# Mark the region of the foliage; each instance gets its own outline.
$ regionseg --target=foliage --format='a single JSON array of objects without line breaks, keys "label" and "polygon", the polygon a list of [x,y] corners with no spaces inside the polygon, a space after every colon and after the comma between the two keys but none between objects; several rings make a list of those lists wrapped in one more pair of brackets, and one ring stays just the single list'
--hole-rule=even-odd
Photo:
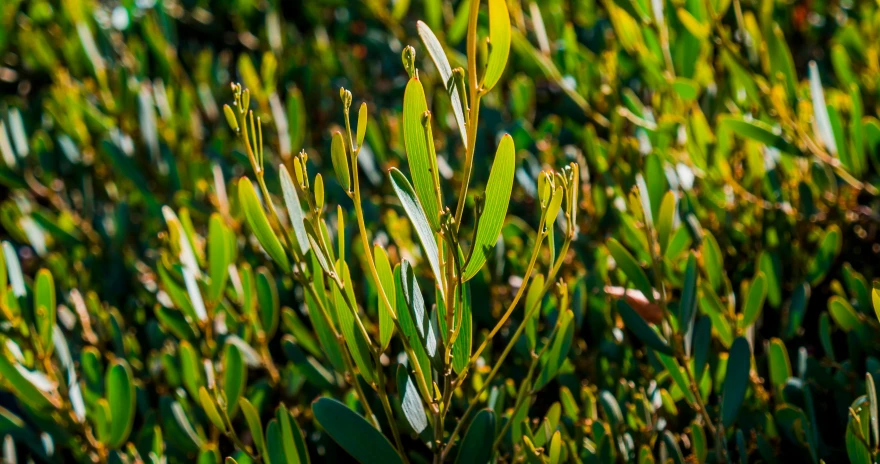
[{"label": "foliage", "polygon": [[518,0],[333,2],[10,0],[0,3],[0,237],[0,430],[5,462],[304,462],[355,459],[361,462],[785,462],[874,462],[880,453],[876,376],[880,375],[880,273],[872,263],[879,253],[880,122],[877,118],[879,7],[873,3],[620,0],[527,2]]}]

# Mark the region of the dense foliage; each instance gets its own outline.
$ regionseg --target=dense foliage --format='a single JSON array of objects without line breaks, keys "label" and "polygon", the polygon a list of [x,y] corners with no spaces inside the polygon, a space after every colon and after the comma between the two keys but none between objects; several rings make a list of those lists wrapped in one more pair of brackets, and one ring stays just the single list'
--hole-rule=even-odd
[{"label": "dense foliage", "polygon": [[875,462],[880,452],[876,376],[880,375],[880,119],[880,8],[876,2],[717,0],[549,0],[298,2],[239,0],[2,0],[0,8],[0,428],[4,462],[345,462],[670,462]]}]

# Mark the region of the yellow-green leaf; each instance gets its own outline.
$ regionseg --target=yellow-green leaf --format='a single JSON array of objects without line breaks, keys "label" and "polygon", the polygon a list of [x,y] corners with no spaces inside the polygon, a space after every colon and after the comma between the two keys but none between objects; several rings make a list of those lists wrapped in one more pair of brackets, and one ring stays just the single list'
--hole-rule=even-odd
[{"label": "yellow-green leaf", "polygon": [[509,54],[511,41],[511,29],[509,12],[506,4],[506,0],[489,0],[489,42],[490,50],[485,72],[482,82],[482,87],[487,91],[492,89],[501,77],[507,62]]},{"label": "yellow-green leaf", "polygon": [[515,149],[513,140],[510,135],[504,135],[498,147],[486,188],[484,209],[478,221],[476,236],[472,245],[471,253],[463,272],[463,280],[469,280],[481,269],[487,258],[488,253],[495,245],[497,241],[506,216],[512,190],[515,167]]},{"label": "yellow-green leaf", "polygon": [[436,159],[433,155],[433,141],[428,136],[423,119],[428,108],[423,87],[418,78],[412,78],[407,85],[404,96],[403,111],[403,131],[405,148],[416,194],[428,221],[433,231],[438,231],[440,223],[439,218],[440,205],[438,201],[439,177]]},{"label": "yellow-green leaf", "polygon": [[239,196],[242,208],[244,210],[247,221],[262,247],[281,268],[285,273],[289,273],[291,269],[290,263],[278,238],[272,229],[265,213],[256,195],[253,185],[247,177],[243,177],[239,184]]}]

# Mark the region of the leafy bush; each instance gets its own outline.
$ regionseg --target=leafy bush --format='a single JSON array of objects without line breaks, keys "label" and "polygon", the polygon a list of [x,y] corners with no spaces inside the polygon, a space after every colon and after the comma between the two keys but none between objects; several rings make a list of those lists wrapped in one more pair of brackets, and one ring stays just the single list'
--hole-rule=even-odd
[{"label": "leafy bush", "polygon": [[878,99],[877,4],[871,3],[696,1],[583,1],[339,2],[127,2],[8,0],[0,4],[0,164],[2,243],[0,258],[0,426],[5,462],[312,462],[640,462],[875,462],[880,447],[875,376],[880,375],[880,286],[877,272],[880,169],[880,122],[874,115]]}]

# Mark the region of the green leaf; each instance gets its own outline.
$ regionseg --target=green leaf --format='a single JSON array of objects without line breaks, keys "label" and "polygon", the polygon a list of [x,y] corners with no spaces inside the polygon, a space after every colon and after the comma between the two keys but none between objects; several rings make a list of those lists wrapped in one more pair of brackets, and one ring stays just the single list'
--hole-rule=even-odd
[{"label": "green leaf", "polygon": [[816,254],[813,258],[808,267],[807,274],[807,279],[812,286],[818,285],[825,277],[833,264],[833,262],[840,252],[842,245],[842,235],[840,229],[837,225],[832,225],[826,232],[819,247]]},{"label": "green leaf", "polygon": [[124,445],[132,430],[136,411],[135,394],[135,387],[131,370],[129,366],[124,360],[117,359],[108,370],[105,378],[107,397],[110,408],[111,425],[108,445],[114,448],[119,448]]},{"label": "green leaf", "polygon": [[398,389],[401,399],[401,408],[408,423],[416,434],[421,434],[427,427],[428,421],[418,389],[406,369],[403,365],[399,365],[397,373]]},{"label": "green leaf", "polygon": [[25,367],[15,361],[10,361],[0,348],[0,376],[9,390],[17,396],[19,400],[33,410],[43,411],[53,409],[57,409],[61,407],[61,402],[54,390],[50,392],[45,392],[37,387],[29,378],[31,374]]},{"label": "green leaf", "polygon": [[226,434],[227,432],[227,426],[220,414],[214,399],[204,386],[199,388],[199,401],[208,418],[221,433]]},{"label": "green leaf", "polygon": [[[452,76],[452,69],[442,46],[437,38],[426,23],[418,20],[417,25],[418,33],[441,76],[442,82],[447,83],[451,82]],[[449,93],[452,102],[453,114],[457,123],[462,140],[462,145],[467,146],[467,132],[463,107],[460,95],[457,89],[446,89]]]},{"label": "green leaf", "polygon": [[735,421],[744,399],[750,381],[751,359],[751,349],[748,341],[743,337],[738,337],[733,343],[727,363],[726,373],[723,385],[723,395],[721,409],[721,417],[724,427],[730,427]]},{"label": "green leaf", "polygon": [[793,59],[782,30],[775,21],[772,26],[772,33],[766,35],[766,41],[770,58],[770,62],[771,78],[776,82],[781,81],[784,85],[789,100],[795,99],[797,87],[797,76]]},{"label": "green leaf", "polygon": [[462,297],[459,303],[460,309],[457,316],[461,318],[461,324],[458,336],[455,340],[453,346],[453,357],[452,361],[454,371],[459,374],[467,368],[472,350],[473,327],[470,283],[464,282],[461,291]]},{"label": "green leaf", "polygon": [[858,328],[861,323],[857,313],[847,300],[835,295],[830,298],[828,302],[828,308],[831,316],[839,327],[845,331],[851,331]]},{"label": "green leaf", "polygon": [[665,254],[673,228],[676,209],[676,202],[675,193],[671,191],[667,191],[662,200],[658,216],[656,225],[661,255]]},{"label": "green leaf", "polygon": [[337,131],[332,134],[331,149],[331,158],[333,167],[337,178],[346,193],[351,191],[351,177],[349,163],[343,138],[341,132]]},{"label": "green leaf", "polygon": [[[694,253],[690,252],[687,263],[679,308],[679,321],[680,331],[687,338],[693,326],[696,313],[696,297],[698,273],[697,268],[696,257]],[[689,352],[689,343],[686,343]]]},{"label": "green leaf", "polygon": [[293,234],[302,255],[306,254],[310,247],[310,242],[304,224],[304,213],[294,184],[286,167],[282,163],[279,168],[280,170],[280,181],[282,189],[284,201],[288,211],[288,215],[293,229]]},{"label": "green leaf", "polygon": [[[427,258],[436,280],[440,278],[441,272],[439,261],[439,254],[433,232],[425,216],[425,212],[420,205],[413,189],[403,174],[395,168],[389,169],[389,176],[395,191],[402,205],[414,227],[417,235],[423,248],[423,253]],[[441,294],[445,291],[440,285]]]},{"label": "green leaf", "polygon": [[729,130],[742,137],[751,139],[770,147],[776,148],[784,152],[791,154],[799,154],[798,150],[780,134],[775,133],[772,127],[762,121],[756,120],[746,120],[736,116],[730,115],[724,115],[719,118],[719,126],[720,128]]},{"label": "green leaf", "polygon": [[486,261],[487,256],[498,240],[508,207],[512,190],[515,167],[515,150],[513,139],[510,135],[505,135],[499,144],[486,187],[484,209],[478,220],[477,230],[470,256],[463,270],[463,281],[473,278]]},{"label": "green leaf", "polygon": [[507,63],[510,50],[511,38],[511,31],[510,18],[506,2],[506,0],[489,0],[489,42],[490,50],[486,66],[486,70],[482,80],[482,87],[487,91],[491,90],[496,84],[500,78]]},{"label": "green leaf", "polygon": [[256,279],[256,290],[258,306],[259,323],[265,333],[267,342],[273,338],[279,325],[281,312],[278,291],[274,279],[267,269],[261,268],[257,274]]},{"label": "green leaf", "polygon": [[247,177],[243,177],[239,183],[239,196],[242,208],[244,211],[248,224],[263,248],[269,255],[281,268],[284,273],[291,273],[291,266],[286,254],[278,238],[275,234],[270,225],[262,206],[257,198],[253,185]]},{"label": "green leaf", "polygon": [[766,279],[763,273],[759,271],[749,287],[749,291],[743,309],[743,316],[739,323],[739,329],[747,329],[756,321],[762,310],[767,293],[767,286]]},{"label": "green leaf", "polygon": [[787,381],[792,375],[792,370],[787,350],[783,341],[777,338],[772,338],[768,346],[768,353],[769,375],[772,386],[777,392],[781,392]]},{"label": "green leaf", "polygon": [[365,419],[340,402],[330,398],[323,397],[312,403],[312,410],[315,417],[320,424],[337,443],[354,458],[363,464],[380,463],[392,464],[397,463],[402,463],[400,456],[385,436],[368,423]]},{"label": "green leaf", "polygon": [[[430,131],[426,130],[425,119],[428,110],[423,86],[417,77],[409,79],[404,95],[402,123],[405,149],[418,200],[424,210],[427,221],[433,231],[438,231],[440,226],[440,207],[438,195],[439,189],[439,176],[436,157],[433,147],[433,140],[429,138]],[[426,122],[430,125],[430,117]]]},{"label": "green leaf", "polygon": [[653,288],[647,276],[633,256],[620,242],[613,238],[609,238],[606,244],[617,265],[624,273],[633,285],[644,294],[652,304],[655,301]]},{"label": "green leaf", "polygon": [[723,256],[720,247],[712,234],[705,229],[703,238],[704,244],[702,248],[703,254],[703,263],[707,278],[713,290],[718,290],[722,284],[724,269]]},{"label": "green leaf", "polygon": [[[412,268],[405,258],[400,264],[394,268],[394,275],[397,291],[396,301],[398,302],[398,317],[402,335],[407,338],[416,358],[415,362],[419,365],[426,385],[432,385],[432,379],[430,359],[423,342],[424,312],[424,303],[418,283],[415,279]],[[418,318],[413,316],[421,311]]]},{"label": "green leaf", "polygon": [[682,392],[689,405],[696,405],[696,400],[689,382],[678,362],[674,357],[660,352],[656,353],[658,358],[665,368],[674,382]]},{"label": "green leaf", "polygon": [[240,349],[234,343],[226,343],[224,349],[223,363],[224,375],[224,380],[223,389],[226,396],[226,411],[230,418],[234,417],[241,397],[247,385],[247,367],[244,362]]},{"label": "green leaf", "polygon": [[672,83],[673,90],[685,101],[694,101],[699,95],[699,85],[691,79],[679,77]]},{"label": "green leaf", "polygon": [[458,455],[456,459],[456,463],[469,464],[483,464],[489,462],[492,452],[491,444],[495,438],[495,412],[490,409],[484,409],[479,411],[470,424],[459,449]]},{"label": "green leaf", "polygon": [[368,120],[368,108],[366,102],[362,102],[359,108],[357,127],[356,137],[357,141],[357,147],[360,148],[363,144],[364,138],[365,138]]},{"label": "green leaf", "polygon": [[208,298],[209,302],[216,303],[223,294],[226,286],[229,274],[229,265],[232,261],[232,251],[229,245],[228,237],[231,232],[226,228],[222,216],[218,213],[213,213],[210,218],[209,223],[208,246],[208,259],[210,283],[208,289]]},{"label": "green leaf", "polygon": [[845,436],[845,441],[847,453],[850,463],[855,464],[869,464],[873,462],[871,451],[868,446],[869,438],[865,432],[870,412],[866,398],[864,395],[855,400],[850,407],[849,420],[847,424]]},{"label": "green leaf", "polygon": [[672,355],[672,349],[659,333],[650,327],[648,323],[627,303],[622,298],[617,303],[618,312],[625,324],[636,336],[640,340],[648,347],[660,353]]},{"label": "green leaf", "polygon": [[871,297],[874,310],[879,322],[880,320],[880,281],[874,281],[871,293]]},{"label": "green leaf", "polygon": [[[301,461],[297,447],[295,438],[295,434],[289,412],[286,406],[282,403],[276,410],[276,414],[280,428],[283,452],[286,458],[284,462],[291,464],[300,464]],[[297,426],[297,433],[299,431]]]},{"label": "green leaf", "polygon": [[384,292],[391,307],[389,308],[384,302],[380,294],[379,299],[379,330],[380,334],[379,341],[380,347],[383,352],[387,349],[394,331],[394,319],[392,314],[395,310],[396,306],[396,295],[393,272],[388,256],[384,248],[377,244],[374,247],[374,254],[376,270],[379,277],[379,285]]},{"label": "green leaf", "polygon": [[880,443],[880,424],[878,424],[878,403],[877,394],[873,377],[870,373],[866,373],[865,377],[866,379],[866,394],[868,399],[870,410],[870,426],[874,444]]},{"label": "green leaf", "polygon": [[545,386],[558,374],[559,370],[566,358],[571,347],[574,331],[574,325],[571,323],[574,317],[572,310],[566,310],[559,319],[557,332],[552,342],[550,349],[546,351],[541,360],[541,370],[539,375],[534,384],[533,391],[539,390]]},{"label": "green leaf", "polygon": [[197,398],[199,387],[204,386],[203,371],[203,367],[199,357],[194,347],[188,341],[182,341],[179,346],[179,352],[182,376],[184,385],[192,398]]},{"label": "green leaf", "polygon": [[[350,307],[338,286],[332,285],[332,291],[334,304],[341,331],[354,361],[363,377],[369,382],[373,380],[373,365],[370,355],[370,341],[366,339],[358,324],[359,317],[355,312],[359,309]],[[343,276],[348,276],[348,268],[346,262],[338,261],[337,266]],[[345,281],[350,281],[350,277],[344,277]]]},{"label": "green leaf", "polygon": [[50,356],[54,347],[52,338],[57,316],[55,290],[54,281],[51,273],[46,269],[41,269],[37,274],[35,280],[34,311],[34,317],[41,347],[46,355]]},{"label": "green leaf", "polygon": [[266,444],[264,440],[261,422],[259,413],[250,401],[246,398],[242,398],[240,402],[242,413],[243,413],[252,437],[252,440],[261,454],[266,454]]}]

